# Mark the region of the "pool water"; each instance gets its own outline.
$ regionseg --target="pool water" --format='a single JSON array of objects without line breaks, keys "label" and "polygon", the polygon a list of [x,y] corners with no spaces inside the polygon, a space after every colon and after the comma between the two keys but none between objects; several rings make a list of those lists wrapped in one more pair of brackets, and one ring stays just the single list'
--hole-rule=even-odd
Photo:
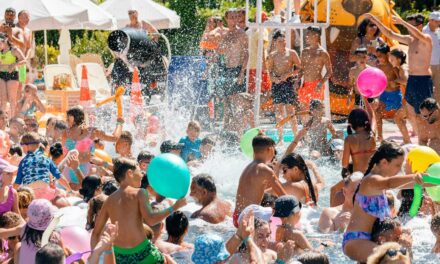
[{"label": "pool water", "polygon": [[[294,140],[294,136],[292,130],[290,129],[284,129],[283,132],[283,141],[286,142],[291,142]],[[275,129],[266,129],[265,132],[265,134],[271,138],[276,142],[280,141],[279,140],[278,131]],[[327,139],[328,141],[331,140],[332,136],[328,131],[327,135]],[[347,135],[347,134],[346,130],[343,130],[344,135],[344,139]]]}]

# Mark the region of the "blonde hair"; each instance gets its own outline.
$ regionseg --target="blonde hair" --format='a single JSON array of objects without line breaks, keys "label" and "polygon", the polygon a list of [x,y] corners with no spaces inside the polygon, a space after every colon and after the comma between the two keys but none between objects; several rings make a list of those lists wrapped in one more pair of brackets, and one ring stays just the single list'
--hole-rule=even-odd
[{"label": "blonde hair", "polygon": [[[373,253],[368,257],[367,264],[386,264],[390,262],[390,261],[401,260],[406,260],[402,263],[408,264],[411,263],[409,255],[409,250],[406,251],[408,252],[404,255],[399,251],[402,247],[403,246],[395,242],[387,242],[375,248]],[[392,256],[387,255],[388,250],[397,250],[397,254],[396,255],[391,257]]]},{"label": "blonde hair", "polygon": [[195,121],[190,121],[188,124],[187,130],[192,129],[199,131],[201,130],[201,126],[200,126],[199,122]]}]

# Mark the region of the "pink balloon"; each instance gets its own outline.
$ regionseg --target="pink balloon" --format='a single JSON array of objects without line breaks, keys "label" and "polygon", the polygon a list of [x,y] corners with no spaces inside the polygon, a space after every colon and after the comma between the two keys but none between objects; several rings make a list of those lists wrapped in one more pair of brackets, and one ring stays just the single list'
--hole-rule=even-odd
[{"label": "pink balloon", "polygon": [[93,140],[89,139],[90,138],[86,138],[82,140],[77,142],[76,147],[76,149],[80,152],[88,152],[90,150],[90,146],[93,144]]},{"label": "pink balloon", "polygon": [[380,96],[387,87],[387,77],[383,71],[375,67],[371,67],[364,70],[359,74],[357,81],[357,86],[360,93],[364,96],[368,98],[374,98]]},{"label": "pink balloon", "polygon": [[[91,234],[82,228],[77,226],[70,226],[64,228],[60,230],[60,234],[63,242],[66,247],[70,249],[73,253],[86,252],[91,250],[90,245]],[[89,254],[85,254],[82,258],[86,261],[89,255]]]}]

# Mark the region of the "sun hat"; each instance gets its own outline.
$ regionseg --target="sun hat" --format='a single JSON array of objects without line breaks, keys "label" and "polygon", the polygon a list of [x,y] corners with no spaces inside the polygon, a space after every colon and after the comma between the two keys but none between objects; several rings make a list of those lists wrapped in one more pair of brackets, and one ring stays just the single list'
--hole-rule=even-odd
[{"label": "sun hat", "polygon": [[52,203],[45,199],[36,199],[31,202],[28,208],[28,220],[27,224],[30,228],[41,231],[44,231],[48,226],[54,217],[57,210],[57,208],[51,204]]},{"label": "sun hat", "polygon": [[280,197],[275,201],[274,217],[278,217],[283,218],[288,217],[293,214],[299,212],[301,209],[302,205],[295,196],[289,195],[285,195]]},{"label": "sun hat", "polygon": [[243,217],[247,214],[252,210],[254,215],[254,217],[259,218],[265,221],[269,222],[273,212],[272,208],[268,207],[263,207],[259,205],[254,204],[247,206],[240,214],[238,219],[238,223],[240,223]]},{"label": "sun hat", "polygon": [[213,234],[202,234],[204,235],[198,236],[194,244],[194,252],[192,255],[192,260],[194,264],[211,264],[225,260],[230,256],[225,247],[225,244],[223,240],[220,236]]},{"label": "sun hat", "polygon": [[18,169],[18,167],[10,164],[9,162],[3,159],[0,159],[0,175],[4,172],[9,173],[13,173],[17,171]]},{"label": "sun hat", "polygon": [[435,12],[431,12],[429,16],[429,20],[431,20],[440,21],[440,12],[438,11],[433,11]]}]

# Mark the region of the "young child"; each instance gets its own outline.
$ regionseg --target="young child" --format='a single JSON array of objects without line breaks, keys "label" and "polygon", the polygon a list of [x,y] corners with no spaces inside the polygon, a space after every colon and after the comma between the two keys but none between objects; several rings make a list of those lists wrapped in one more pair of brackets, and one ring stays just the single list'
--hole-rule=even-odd
[{"label": "young child", "polygon": [[16,118],[11,118],[9,122],[9,136],[10,140],[16,144],[18,144],[20,141],[22,134],[23,136],[25,124],[24,119],[15,117]]},{"label": "young child", "polygon": [[354,54],[356,57],[356,65],[352,68],[350,70],[349,74],[350,90],[347,103],[349,105],[352,98],[353,92],[355,95],[355,107],[362,107],[362,99],[361,94],[360,94],[356,83],[359,75],[364,69],[372,67],[367,64],[368,58],[368,52],[366,48],[364,47],[360,47],[355,50]]},{"label": "young child", "polygon": [[[405,66],[406,62],[406,57],[407,57],[406,53],[399,49],[393,49],[389,55],[389,60],[394,70],[397,77],[393,82],[394,82],[393,86],[399,86],[403,94],[405,90],[408,77],[408,72]],[[399,129],[402,134],[404,144],[410,144],[411,142],[408,130],[406,126],[405,119],[407,115],[406,111],[404,106],[395,113],[394,120]]]},{"label": "young child", "polygon": [[151,161],[155,156],[151,153],[149,151],[143,150],[138,154],[137,159],[138,164],[142,172],[145,173],[148,169],[149,165]]},{"label": "young child", "polygon": [[117,237],[115,239],[113,248],[116,260],[116,263],[124,263],[128,258],[134,263],[164,263],[164,257],[160,251],[145,237],[145,233],[143,227],[144,222],[150,226],[153,226],[160,222],[173,212],[186,205],[186,198],[179,199],[173,206],[159,212],[153,212],[149,200],[147,190],[138,188],[141,186],[142,174],[140,169],[135,160],[124,158],[115,158],[113,172],[115,179],[120,183],[120,188],[106,199],[97,219],[92,233],[91,244],[93,249],[95,247],[107,221],[109,220],[113,223],[120,223]]},{"label": "young child", "polygon": [[252,204],[260,204],[264,195],[265,190],[270,186],[276,195],[285,195],[286,193],[274,172],[268,165],[273,159],[275,151],[275,142],[269,137],[262,135],[258,135],[253,139],[252,143],[254,154],[254,159],[244,170],[240,178],[236,198],[235,210],[233,214],[234,226],[238,228],[238,219],[242,211],[248,206]]},{"label": "young child", "polygon": [[[20,241],[19,236],[12,236],[7,238],[9,239],[7,241],[3,240],[2,243],[2,249],[3,249],[0,255],[0,259],[1,263],[13,263],[14,259],[14,250],[16,246]],[[0,216],[0,228],[10,229],[11,228],[17,227],[25,223],[24,222],[24,221],[19,214],[12,212],[8,212]]]},{"label": "young child", "polygon": [[440,213],[438,213],[432,217],[431,224],[431,230],[434,235],[436,239],[436,242],[432,249],[432,252],[435,253],[440,253]]},{"label": "young child", "polygon": [[396,85],[395,81],[398,77],[395,70],[393,66],[389,60],[390,47],[384,43],[376,49],[377,53],[378,63],[379,61],[378,68],[382,70],[385,74],[387,76],[388,84],[384,92],[380,95],[379,102],[379,106],[376,111],[377,121],[378,135],[378,139],[380,142],[383,138],[382,119],[385,111],[400,110],[402,107],[402,102],[403,96],[401,91],[399,85]]},{"label": "young child", "polygon": [[37,94],[37,88],[35,85],[31,84],[26,84],[24,88],[24,94],[22,99],[18,102],[16,112],[18,117],[28,116],[33,115],[37,110],[43,113],[45,112],[45,107],[42,103]]},{"label": "young child", "polygon": [[132,134],[128,131],[122,131],[121,135],[117,140],[115,144],[115,149],[117,154],[118,154],[122,157],[128,158],[132,158],[132,150],[133,138]]},{"label": "young child", "polygon": [[390,209],[388,205],[385,191],[387,190],[414,183],[423,184],[422,178],[419,174],[400,176],[395,175],[401,171],[404,160],[404,151],[400,146],[393,142],[384,141],[371,158],[365,176],[361,182],[358,191],[355,195],[355,202],[350,223],[347,228],[347,231],[344,233],[342,247],[345,254],[353,260],[361,262],[366,262],[368,257],[372,253],[377,244],[371,241],[371,232],[373,225],[377,218],[382,220],[391,215]]},{"label": "young child", "polygon": [[180,139],[179,143],[184,145],[181,154],[181,156],[184,160],[186,162],[190,160],[199,159],[201,156],[200,150],[201,140],[198,138],[200,134],[201,128],[200,124],[196,121],[192,121],[188,123],[187,131],[187,136]]},{"label": "young child", "polygon": [[21,140],[21,145],[26,155],[22,160],[19,165],[14,185],[15,190],[22,184],[30,187],[34,190],[35,198],[44,198],[52,201],[56,195],[56,190],[50,188],[50,175],[58,179],[60,184],[68,191],[71,191],[68,181],[63,177],[52,160],[44,155],[43,151],[40,148],[40,136],[34,132],[24,134]]},{"label": "young child", "polygon": [[322,101],[313,99],[310,103],[310,113],[312,117],[312,121],[310,129],[308,134],[310,141],[309,147],[310,153],[312,157],[317,158],[321,157],[321,155],[328,155],[330,151],[329,141],[327,139],[327,131],[331,132],[332,138],[336,138],[336,130],[331,121],[331,120],[325,117],[324,106]]}]

